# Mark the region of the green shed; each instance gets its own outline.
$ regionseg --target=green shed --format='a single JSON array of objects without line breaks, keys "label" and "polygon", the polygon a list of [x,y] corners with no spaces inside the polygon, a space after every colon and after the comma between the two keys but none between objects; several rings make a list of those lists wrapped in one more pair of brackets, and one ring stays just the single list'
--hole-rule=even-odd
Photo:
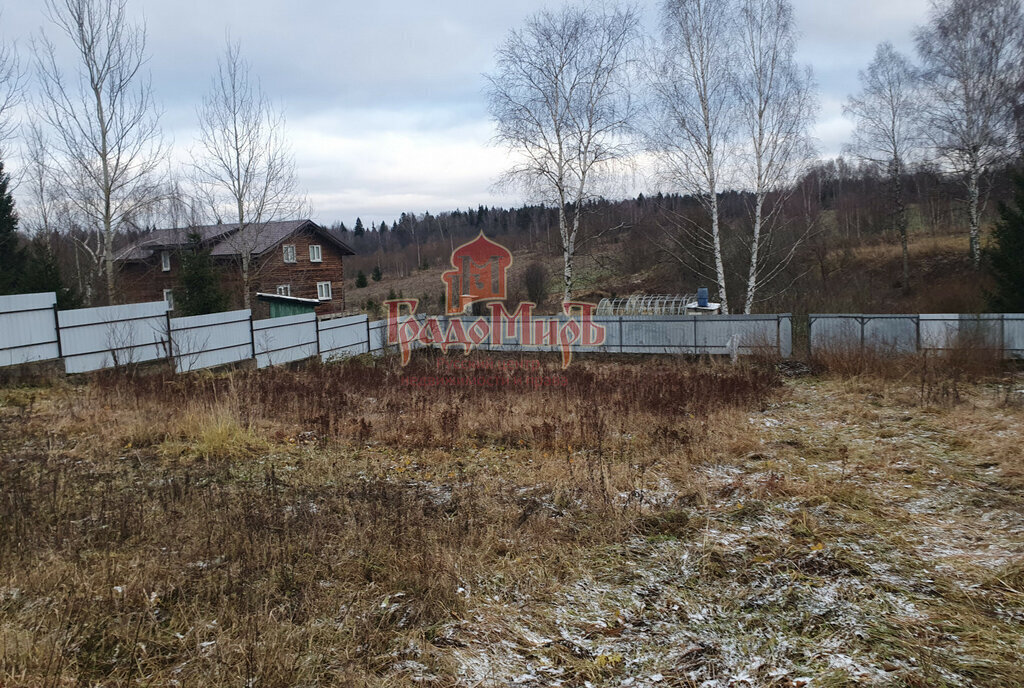
[{"label": "green shed", "polygon": [[311,299],[288,296],[277,294],[261,293],[257,293],[257,298],[261,301],[269,303],[270,318],[282,317],[306,313],[313,312],[320,303],[317,299]]}]

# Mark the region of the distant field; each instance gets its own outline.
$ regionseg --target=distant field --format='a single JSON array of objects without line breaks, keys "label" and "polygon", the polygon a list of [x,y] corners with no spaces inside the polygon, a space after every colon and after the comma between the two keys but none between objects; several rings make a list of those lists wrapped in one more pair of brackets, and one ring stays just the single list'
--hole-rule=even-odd
[{"label": "distant field", "polygon": [[[178,376],[113,374],[77,381],[0,389],[0,687],[13,686],[577,686],[1024,686],[1024,467],[1024,378],[1019,372],[924,368],[915,360],[871,368],[822,364],[809,375],[785,378],[770,360],[730,364],[670,359],[579,360],[563,372],[551,358],[464,358],[420,357],[404,370],[391,359],[357,359],[327,366]],[[411,387],[408,376],[433,375],[456,361],[487,382],[444,387]]]}]

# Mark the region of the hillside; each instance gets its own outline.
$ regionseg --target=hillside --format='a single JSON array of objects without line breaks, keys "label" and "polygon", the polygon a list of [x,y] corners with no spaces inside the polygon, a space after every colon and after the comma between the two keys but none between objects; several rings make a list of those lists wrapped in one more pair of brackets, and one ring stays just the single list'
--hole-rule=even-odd
[{"label": "hillside", "polygon": [[[966,236],[953,234],[931,235],[915,234],[910,243],[913,281],[909,290],[902,289],[900,248],[898,242],[877,238],[859,245],[822,249],[811,242],[791,268],[792,284],[787,289],[780,279],[779,294],[759,306],[759,312],[864,312],[887,313],[935,312],[977,312],[985,310],[984,291],[988,279],[971,269]],[[711,286],[707,280],[685,280],[676,266],[658,254],[657,248],[638,234],[624,231],[619,237],[604,238],[578,259],[575,296],[587,300],[638,293],[693,293],[698,286]],[[356,271],[350,269],[345,283],[349,310],[371,310],[392,295],[421,299],[421,311],[437,312],[443,296],[442,273],[452,266],[439,262],[401,277],[386,273],[380,282],[369,280],[365,288],[356,288]],[[562,256],[554,250],[527,249],[514,252],[514,262],[510,270],[510,296],[513,303],[526,299],[523,273],[528,264],[539,261],[548,273],[546,310],[556,309],[561,297]]]}]

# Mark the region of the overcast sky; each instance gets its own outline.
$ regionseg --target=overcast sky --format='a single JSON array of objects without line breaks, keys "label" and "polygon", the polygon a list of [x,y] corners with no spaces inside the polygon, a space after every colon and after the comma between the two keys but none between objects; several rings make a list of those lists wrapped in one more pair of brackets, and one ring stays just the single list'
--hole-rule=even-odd
[{"label": "overcast sky", "polygon": [[[175,144],[175,156],[183,161],[195,134],[196,107],[207,90],[228,31],[241,45],[265,91],[285,109],[300,182],[312,202],[315,219],[323,222],[390,221],[403,211],[433,212],[484,205],[521,204],[525,198],[492,192],[492,185],[507,163],[505,151],[492,144],[493,128],[486,111],[483,74],[493,66],[494,50],[511,28],[519,26],[533,11],[558,4],[541,0],[394,0],[380,4],[347,0],[128,0],[131,13],[148,27],[151,81],[163,110],[162,125]],[[912,51],[912,30],[926,19],[928,0],[793,0],[801,36],[799,59],[812,65],[820,88],[821,111],[815,131],[823,157],[838,154],[851,128],[840,112],[846,96],[857,90],[857,72],[869,63],[877,43],[890,39],[900,50]],[[39,0],[0,1],[0,38],[15,41],[27,62],[29,38],[46,25]],[[654,25],[657,2],[640,3],[649,25]],[[51,26],[45,28],[54,41],[61,38]]]}]

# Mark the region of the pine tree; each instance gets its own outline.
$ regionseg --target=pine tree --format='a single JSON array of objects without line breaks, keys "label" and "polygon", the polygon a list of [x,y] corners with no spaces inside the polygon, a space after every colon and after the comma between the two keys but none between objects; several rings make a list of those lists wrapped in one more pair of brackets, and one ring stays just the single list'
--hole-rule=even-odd
[{"label": "pine tree", "polygon": [[361,220],[358,216],[353,229],[353,236],[357,238],[363,236],[365,230]]},{"label": "pine tree", "polygon": [[356,288],[364,288],[368,285],[366,275],[361,271],[359,271],[356,278],[355,284]]},{"label": "pine tree", "polygon": [[31,293],[52,292],[56,293],[57,307],[62,310],[77,308],[81,306],[81,298],[75,290],[65,285],[62,277],[57,259],[47,242],[41,237],[37,237],[29,245],[25,255],[25,268],[20,286],[22,293]]},{"label": "pine tree", "polygon": [[995,281],[995,289],[988,293],[989,304],[994,312],[1015,313],[1024,312],[1024,172],[1019,172],[1014,175],[1015,190],[1014,195],[1014,207],[1001,202],[999,208],[1000,219],[996,224],[992,233],[992,242],[987,251],[988,264]]},{"label": "pine tree", "polygon": [[22,284],[26,268],[26,255],[17,233],[18,219],[9,185],[10,179],[4,170],[3,162],[0,160],[0,294],[8,294],[23,293],[24,289]]},{"label": "pine tree", "polygon": [[190,233],[188,246],[181,254],[181,271],[179,281],[179,288],[176,301],[183,316],[200,315],[225,311],[228,306],[228,299],[221,287],[218,273],[211,257],[209,249],[202,245],[201,236],[197,233]]},{"label": "pine tree", "polygon": [[380,265],[376,265],[373,270],[371,276],[372,280],[376,282],[381,281],[382,277],[382,271]]}]

